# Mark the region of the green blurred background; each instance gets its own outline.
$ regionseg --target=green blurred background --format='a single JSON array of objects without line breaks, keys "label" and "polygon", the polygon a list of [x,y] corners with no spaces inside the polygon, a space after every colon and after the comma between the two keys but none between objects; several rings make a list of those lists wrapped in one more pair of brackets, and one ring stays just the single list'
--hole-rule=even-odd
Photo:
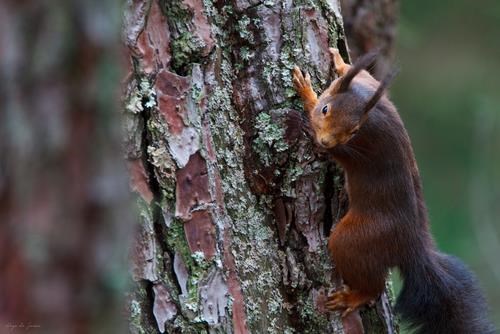
[{"label": "green blurred background", "polygon": [[499,93],[500,81],[500,1],[494,0],[472,1],[468,0],[440,1],[423,0],[419,1],[401,1],[401,15],[398,31],[396,61],[401,68],[399,77],[392,88],[392,97],[404,120],[411,137],[422,176],[433,233],[441,250],[461,257],[478,275],[490,305],[493,319],[500,328],[500,229],[497,222],[500,211],[500,99]]}]

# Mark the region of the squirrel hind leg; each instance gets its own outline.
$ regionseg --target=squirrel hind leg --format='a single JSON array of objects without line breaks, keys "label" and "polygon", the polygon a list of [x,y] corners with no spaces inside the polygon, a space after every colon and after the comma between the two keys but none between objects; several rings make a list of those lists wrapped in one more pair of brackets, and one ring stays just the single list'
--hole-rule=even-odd
[{"label": "squirrel hind leg", "polygon": [[333,58],[334,65],[335,71],[339,76],[342,76],[346,74],[350,67],[350,65],[346,64],[343,59],[338,49],[334,48],[329,48],[329,50]]},{"label": "squirrel hind leg", "polygon": [[333,311],[342,311],[342,317],[345,317],[354,311],[367,304],[372,304],[374,300],[379,296],[365,293],[355,290],[351,290],[347,285],[343,285],[341,289],[330,294],[329,293],[327,301],[325,304],[326,309]]}]

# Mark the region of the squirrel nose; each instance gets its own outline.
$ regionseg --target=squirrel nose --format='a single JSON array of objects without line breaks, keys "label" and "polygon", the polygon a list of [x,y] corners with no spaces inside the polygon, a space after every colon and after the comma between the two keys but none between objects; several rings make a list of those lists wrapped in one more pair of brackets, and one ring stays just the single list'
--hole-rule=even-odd
[{"label": "squirrel nose", "polygon": [[328,144],[328,140],[326,138],[322,138],[320,141],[321,145],[323,146],[327,146]]}]

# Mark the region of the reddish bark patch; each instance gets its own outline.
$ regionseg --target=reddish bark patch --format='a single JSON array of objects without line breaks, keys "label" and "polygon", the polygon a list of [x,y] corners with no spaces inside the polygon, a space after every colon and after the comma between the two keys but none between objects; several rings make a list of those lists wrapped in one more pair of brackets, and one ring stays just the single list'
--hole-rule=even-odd
[{"label": "reddish bark patch", "polygon": [[183,120],[186,114],[186,95],[190,87],[189,81],[187,77],[183,77],[166,70],[161,70],[158,74],[155,85],[158,101],[159,110],[165,121],[169,126],[169,130],[172,135],[180,135],[184,126]]},{"label": "reddish bark patch", "polygon": [[160,111],[166,123],[168,124],[170,132],[174,135],[180,135],[184,126],[182,118],[179,114],[184,113],[184,102],[183,98],[178,98],[170,96],[166,96],[162,94],[158,94],[158,103]]},{"label": "reddish bark patch", "polygon": [[146,29],[139,36],[137,42],[137,50],[136,54],[141,58],[143,65],[144,72],[149,74],[154,71],[155,65],[155,57],[154,50],[151,46]]},{"label": "reddish bark patch", "polygon": [[192,33],[198,36],[204,42],[205,46],[202,55],[207,56],[210,52],[214,46],[214,42],[211,36],[211,30],[210,25],[207,18],[204,13],[204,8],[202,0],[184,0],[184,4],[190,9],[193,14],[193,22],[196,30]]},{"label": "reddish bark patch", "polygon": [[188,77],[180,76],[172,72],[166,70],[162,70],[162,71],[158,73],[158,76],[156,85],[160,92],[166,95],[175,97],[184,98],[186,93],[188,90],[190,85]]},{"label": "reddish bark patch", "polygon": [[170,36],[168,24],[166,18],[162,13],[157,1],[153,1],[149,13],[146,27],[139,36],[137,42],[137,52],[142,61],[142,67],[145,73],[150,74],[168,66],[171,58],[170,51]]},{"label": "reddish bark patch", "polygon": [[245,304],[240,284],[236,270],[235,261],[231,251],[231,238],[230,231],[225,230],[223,238],[224,256],[224,266],[227,270],[227,279],[228,289],[233,299],[232,308],[232,316],[234,333],[240,334],[244,334],[248,333],[246,322]]},{"label": "reddish bark patch", "polygon": [[200,154],[201,153],[194,153],[190,158],[188,162],[184,168],[178,170],[176,174],[177,185],[176,186],[176,216],[179,217],[185,221],[190,220],[192,217],[191,211],[198,206],[212,202],[211,195],[210,196],[206,162]]},{"label": "reddish bark patch", "polygon": [[212,220],[211,215],[207,210],[202,210],[191,213],[191,219],[184,224],[184,229],[187,241],[188,241],[189,247],[192,253],[199,251],[203,252],[206,260],[212,259],[215,254],[215,227]]},{"label": "reddish bark patch", "polygon": [[140,159],[137,159],[128,161],[128,167],[130,178],[130,185],[131,189],[139,194],[147,203],[151,203],[153,198],[153,194],[149,186],[148,177],[143,164]]}]

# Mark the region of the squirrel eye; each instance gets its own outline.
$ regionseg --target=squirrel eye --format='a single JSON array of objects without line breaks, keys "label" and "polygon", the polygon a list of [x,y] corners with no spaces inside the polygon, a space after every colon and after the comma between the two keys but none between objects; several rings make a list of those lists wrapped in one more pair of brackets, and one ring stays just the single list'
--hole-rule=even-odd
[{"label": "squirrel eye", "polygon": [[322,113],[325,115],[328,111],[328,105],[325,105],[322,109]]}]

